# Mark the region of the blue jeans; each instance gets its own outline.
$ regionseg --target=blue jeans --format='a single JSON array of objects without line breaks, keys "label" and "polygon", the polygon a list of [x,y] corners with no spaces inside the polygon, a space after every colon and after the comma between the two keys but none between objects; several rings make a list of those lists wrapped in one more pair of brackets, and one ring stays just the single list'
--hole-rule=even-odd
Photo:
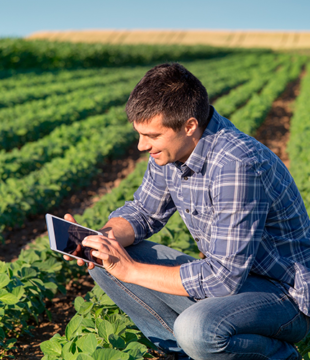
[{"label": "blue jeans", "polygon": [[[180,358],[197,360],[216,359],[264,360],[269,359],[302,359],[293,344],[299,341],[307,334],[310,324],[310,318],[301,313],[295,303],[290,296],[264,277],[253,275],[249,275],[245,283],[238,294],[230,296],[197,300],[192,298],[166,294],[145,288],[137,285],[121,282],[101,268],[96,267],[89,272],[93,278],[108,295],[123,311],[127,313],[144,335],[151,340],[154,344],[168,353],[178,353]],[[164,265],[178,265],[195,259],[171,248],[147,241],[125,248],[134,260],[145,263]]]}]

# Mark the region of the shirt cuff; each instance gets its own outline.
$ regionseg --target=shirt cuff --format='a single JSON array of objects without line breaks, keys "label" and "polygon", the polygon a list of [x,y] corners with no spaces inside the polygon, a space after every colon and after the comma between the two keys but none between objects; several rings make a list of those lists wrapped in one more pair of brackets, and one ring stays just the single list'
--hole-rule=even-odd
[{"label": "shirt cuff", "polygon": [[197,260],[192,262],[182,264],[180,268],[180,275],[183,286],[191,298],[192,297],[198,299],[202,299],[207,297],[204,290],[203,285],[202,287],[203,282],[201,276],[201,268],[202,264],[201,263],[205,260]]}]

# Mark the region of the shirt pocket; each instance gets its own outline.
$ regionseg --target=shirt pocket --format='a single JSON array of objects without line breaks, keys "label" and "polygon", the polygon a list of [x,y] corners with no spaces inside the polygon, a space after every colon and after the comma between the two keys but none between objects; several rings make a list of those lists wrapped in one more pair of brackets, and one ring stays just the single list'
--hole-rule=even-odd
[{"label": "shirt pocket", "polygon": [[198,212],[196,209],[193,213],[193,214],[192,218],[194,227],[199,233],[201,238],[199,240],[210,243],[211,239],[211,225],[213,220],[214,212],[212,207],[205,207],[202,212]]}]

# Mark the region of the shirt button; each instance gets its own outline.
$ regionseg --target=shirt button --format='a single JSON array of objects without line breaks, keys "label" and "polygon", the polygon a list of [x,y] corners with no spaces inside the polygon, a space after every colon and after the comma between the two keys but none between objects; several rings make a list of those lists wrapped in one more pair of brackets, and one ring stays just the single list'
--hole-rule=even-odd
[{"label": "shirt button", "polygon": [[189,209],[186,209],[186,213],[189,213]]},{"label": "shirt button", "polygon": [[184,180],[188,180],[188,177],[184,177]]},{"label": "shirt button", "polygon": [[193,239],[197,242],[199,241],[199,238],[197,238]]}]

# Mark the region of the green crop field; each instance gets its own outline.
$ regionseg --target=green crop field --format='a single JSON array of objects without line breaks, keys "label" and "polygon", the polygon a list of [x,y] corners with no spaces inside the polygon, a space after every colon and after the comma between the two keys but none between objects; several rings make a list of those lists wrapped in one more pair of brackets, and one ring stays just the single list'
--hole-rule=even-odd
[{"label": "green crop field", "polygon": [[[31,41],[3,39],[0,44],[0,230],[3,235],[20,228],[26,219],[51,212],[69,195],[76,193],[89,184],[99,172],[102,164],[113,159],[120,159],[137,140],[137,135],[127,120],[124,108],[130,92],[146,71],[156,64],[168,61],[177,61],[183,64],[200,79],[207,88],[211,102],[221,114],[227,117],[241,130],[253,136],[264,121],[274,102],[288,86],[303,74],[299,94],[294,105],[288,148],[291,165],[290,170],[301,192],[310,215],[310,122],[309,118],[310,74],[310,59],[305,56],[260,50],[240,50],[197,46],[122,46],[52,43],[45,41]],[[81,275],[85,270],[63,261],[62,257],[49,249],[47,236],[38,239],[19,254],[17,262],[0,262],[0,358],[14,358],[14,349],[22,335],[27,336],[33,331],[33,319],[38,325],[44,312],[51,320],[51,314],[45,305],[60,292],[65,294],[68,281]],[[131,360],[149,357],[152,346],[131,321],[96,285],[84,298],[78,296],[74,302],[76,314],[67,325],[65,333],[60,333],[41,343],[43,360],[70,359],[126,359]],[[135,170],[114,189],[76,219],[83,225],[97,229],[106,221],[110,212],[132,198],[134,192],[140,184],[147,164],[142,161],[136,164]],[[179,215],[175,214],[162,231],[153,236],[151,240],[177,249],[198,258],[199,251]],[[305,359],[309,359],[310,339],[306,338],[298,346]]]}]

